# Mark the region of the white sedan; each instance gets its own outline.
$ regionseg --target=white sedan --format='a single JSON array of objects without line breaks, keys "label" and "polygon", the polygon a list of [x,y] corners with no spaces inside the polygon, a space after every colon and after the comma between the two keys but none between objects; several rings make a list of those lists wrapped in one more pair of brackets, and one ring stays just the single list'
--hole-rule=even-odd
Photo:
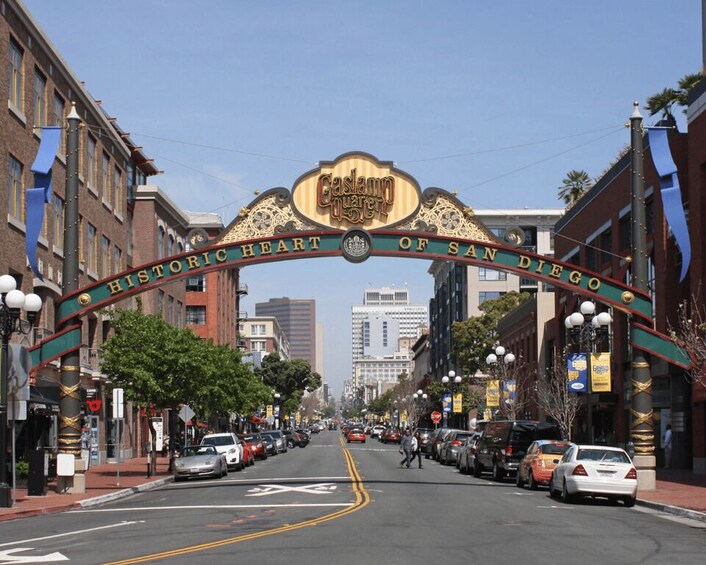
[{"label": "white sedan", "polygon": [[571,502],[576,496],[594,496],[605,497],[616,500],[622,500],[625,506],[630,507],[634,506],[637,493],[637,473],[628,454],[622,448],[594,445],[573,445],[565,453],[552,473],[549,488],[551,497],[560,495],[564,502]]}]

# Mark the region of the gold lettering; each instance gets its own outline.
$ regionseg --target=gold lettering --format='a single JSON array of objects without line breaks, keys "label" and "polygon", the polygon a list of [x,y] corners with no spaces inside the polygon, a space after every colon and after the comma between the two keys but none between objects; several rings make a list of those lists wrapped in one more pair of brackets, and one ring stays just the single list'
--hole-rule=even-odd
[{"label": "gold lettering", "polygon": [[588,288],[591,290],[596,291],[600,288],[601,284],[601,281],[597,278],[594,277],[589,279],[588,284]]},{"label": "gold lettering", "polygon": [[170,272],[174,273],[178,273],[182,271],[182,265],[181,261],[175,260],[170,262],[169,267]]},{"label": "gold lettering", "polygon": [[154,266],[153,266],[151,270],[152,270],[153,274],[155,274],[156,278],[163,278],[164,276],[164,269],[163,265],[156,265]]},{"label": "gold lettering", "polygon": [[483,260],[495,261],[495,257],[498,250],[490,248],[485,248],[484,251]]},{"label": "gold lettering", "polygon": [[571,271],[569,274],[568,280],[572,283],[577,285],[580,284],[582,278],[582,274],[578,271]]},{"label": "gold lettering", "polygon": [[477,258],[475,247],[474,245],[470,245],[464,256],[467,257]]},{"label": "gold lettering", "polygon": [[320,236],[311,236],[313,237],[309,237],[309,243],[311,246],[313,250],[318,250],[321,238]]},{"label": "gold lettering", "polygon": [[427,246],[429,242],[429,240],[425,238],[422,238],[418,240],[417,247],[417,251],[423,251]]},{"label": "gold lettering", "polygon": [[272,252],[271,242],[262,242],[258,245],[260,245],[260,254],[262,255],[271,254]]},{"label": "gold lettering", "polygon": [[208,256],[208,252],[207,252],[202,253],[202,254],[204,266],[207,266],[211,264],[209,254]]},{"label": "gold lettering", "polygon": [[133,281],[132,280],[132,276],[133,275],[129,274],[125,276],[125,279],[127,283],[128,288],[132,288],[135,286]]},{"label": "gold lettering", "polygon": [[518,267],[524,269],[528,269],[531,265],[531,258],[527,256],[521,255],[520,254],[519,259]]},{"label": "gold lettering", "polygon": [[117,281],[113,281],[108,283],[108,288],[110,292],[111,296],[119,293],[122,292],[122,288],[119,280]]},{"label": "gold lettering", "polygon": [[409,250],[411,247],[411,240],[410,238],[405,236],[406,237],[401,238],[400,241],[399,245],[401,249],[405,250]]},{"label": "gold lettering", "polygon": [[215,258],[217,262],[225,262],[227,259],[227,251],[224,249],[220,249],[216,251],[216,253]]},{"label": "gold lettering", "polygon": [[292,242],[293,246],[293,251],[304,251],[305,249],[304,242],[302,238],[293,238]]},{"label": "gold lettering", "polygon": [[143,284],[149,282],[149,275],[146,270],[142,270],[137,273],[138,281],[138,283]]},{"label": "gold lettering", "polygon": [[195,256],[187,256],[186,259],[189,270],[197,268],[201,267],[198,258]]},{"label": "gold lettering", "polygon": [[550,269],[549,276],[551,276],[555,278],[560,278],[563,271],[563,266],[554,264],[552,264]]},{"label": "gold lettering", "polygon": [[538,261],[538,265],[536,269],[535,268],[535,272],[540,273],[541,273],[545,264],[545,260],[541,259],[539,260]]},{"label": "gold lettering", "polygon": [[455,241],[451,241],[448,245],[448,249],[447,253],[450,255],[457,255],[459,248],[459,243]]},{"label": "gold lettering", "polygon": [[254,257],[255,255],[254,249],[254,245],[252,244],[247,244],[245,245],[241,245],[241,253],[243,258]]},{"label": "gold lettering", "polygon": [[290,252],[290,250],[287,245],[286,241],[282,240],[279,240],[277,247],[276,253],[286,253]]}]

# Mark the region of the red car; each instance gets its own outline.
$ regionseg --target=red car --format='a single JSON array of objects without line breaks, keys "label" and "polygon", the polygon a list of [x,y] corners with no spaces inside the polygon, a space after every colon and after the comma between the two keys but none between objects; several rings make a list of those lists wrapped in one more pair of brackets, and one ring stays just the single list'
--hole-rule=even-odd
[{"label": "red car", "polygon": [[385,444],[390,443],[394,443],[401,444],[401,433],[399,429],[389,428],[383,432],[382,441]]},{"label": "red car", "polygon": [[535,490],[538,485],[548,485],[550,481],[553,471],[556,466],[555,461],[561,459],[563,455],[573,443],[567,441],[547,440],[537,440],[530,445],[524,457],[519,464],[516,479],[516,486],[521,487],[526,483],[530,489]]},{"label": "red car", "polygon": [[263,460],[267,459],[267,447],[259,433],[251,433],[249,434],[239,434],[238,437],[249,449],[254,457]]},{"label": "red car", "polygon": [[362,429],[354,428],[349,431],[347,437],[347,443],[350,443],[354,441],[358,441],[362,443],[366,443],[366,437],[365,433]]}]

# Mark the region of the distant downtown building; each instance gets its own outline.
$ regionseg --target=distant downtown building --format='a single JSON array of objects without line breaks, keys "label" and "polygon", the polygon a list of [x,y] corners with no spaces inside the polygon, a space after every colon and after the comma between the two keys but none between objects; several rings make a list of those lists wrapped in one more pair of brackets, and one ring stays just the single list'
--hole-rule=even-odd
[{"label": "distant downtown building", "polygon": [[373,387],[380,391],[380,382],[396,382],[397,376],[402,372],[412,373],[410,346],[428,326],[428,307],[424,305],[411,305],[408,288],[397,288],[385,287],[366,289],[362,305],[352,306],[352,388],[359,392],[362,387]]},{"label": "distant downtown building", "polygon": [[287,297],[272,298],[267,302],[255,304],[256,317],[275,317],[282,330],[289,340],[289,351],[291,359],[306,359],[311,365],[312,370],[318,372],[317,359],[316,319],[315,300],[311,299],[291,299]]}]

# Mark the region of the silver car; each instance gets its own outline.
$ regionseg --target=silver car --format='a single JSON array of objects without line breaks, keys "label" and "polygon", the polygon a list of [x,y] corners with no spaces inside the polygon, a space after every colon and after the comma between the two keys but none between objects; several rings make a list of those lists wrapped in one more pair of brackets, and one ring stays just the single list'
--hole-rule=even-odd
[{"label": "silver car", "polygon": [[177,481],[194,477],[211,477],[220,478],[227,475],[227,467],[225,456],[219,453],[213,445],[198,445],[192,446],[184,447],[174,462],[174,480]]}]

